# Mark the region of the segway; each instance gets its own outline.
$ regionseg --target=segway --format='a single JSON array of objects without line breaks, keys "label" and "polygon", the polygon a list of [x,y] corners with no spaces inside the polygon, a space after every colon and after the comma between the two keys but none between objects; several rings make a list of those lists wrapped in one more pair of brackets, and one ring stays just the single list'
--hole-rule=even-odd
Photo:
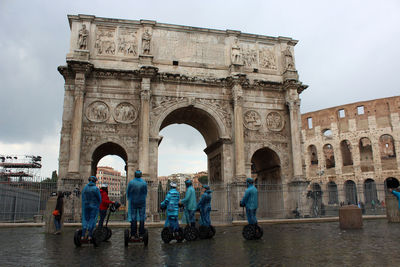
[{"label": "segway", "polygon": [[175,240],[179,243],[181,243],[184,239],[185,238],[184,234],[184,230],[180,227],[179,228],[177,231],[173,231],[170,227],[164,227],[161,233],[161,237],[164,243],[168,244],[169,243],[173,240]]},{"label": "segway", "polygon": [[199,228],[199,235],[200,239],[208,239],[212,238],[215,234],[216,232],[215,227],[211,225],[209,226],[201,225]]},{"label": "segway", "polygon": [[108,227],[108,223],[111,213],[116,212],[119,208],[121,205],[120,203],[116,202],[114,203],[112,203],[109,207],[106,221],[105,226],[99,227],[96,228],[93,233],[93,236],[95,236],[98,243],[105,241],[107,241],[111,238],[112,234],[112,230],[109,228]]},{"label": "segway", "polygon": [[141,236],[139,236],[133,235],[132,237],[129,229],[125,229],[124,234],[124,241],[125,247],[128,247],[128,244],[131,243],[143,243],[146,248],[148,244],[148,231],[145,227],[144,231],[146,232]]},{"label": "segway", "polygon": [[190,241],[195,241],[199,236],[199,231],[196,227],[189,225],[187,225],[184,229],[183,233],[184,235],[185,240]]},{"label": "segway", "polygon": [[81,239],[82,233],[82,229],[78,229],[75,231],[74,238],[74,243],[76,247],[80,247],[83,244],[92,244],[96,247],[98,246],[100,242],[99,243],[95,235],[93,235],[91,240],[90,240],[86,237],[83,239]]},{"label": "segway", "polygon": [[247,240],[255,240],[260,239],[263,235],[263,231],[261,227],[257,224],[247,224],[249,225],[245,225],[242,232],[243,237]]}]

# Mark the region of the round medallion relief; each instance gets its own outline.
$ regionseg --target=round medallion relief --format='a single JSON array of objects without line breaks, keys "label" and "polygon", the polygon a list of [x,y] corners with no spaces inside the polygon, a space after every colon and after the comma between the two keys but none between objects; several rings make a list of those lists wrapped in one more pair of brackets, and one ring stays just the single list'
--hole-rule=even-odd
[{"label": "round medallion relief", "polygon": [[131,123],[135,121],[138,113],[132,104],[125,102],[118,104],[114,110],[113,116],[116,121],[122,123]]},{"label": "round medallion relief", "polygon": [[280,113],[276,112],[270,112],[267,116],[266,118],[267,128],[272,131],[280,131],[283,129],[284,125],[284,121]]},{"label": "round medallion relief", "polygon": [[104,102],[100,101],[94,101],[87,107],[86,111],[86,115],[87,119],[93,122],[103,122],[107,120],[109,118],[110,114],[109,107]]},{"label": "round medallion relief", "polygon": [[245,112],[244,117],[244,125],[247,129],[252,130],[258,130],[261,126],[261,118],[258,112],[257,112],[253,110],[249,110]]}]

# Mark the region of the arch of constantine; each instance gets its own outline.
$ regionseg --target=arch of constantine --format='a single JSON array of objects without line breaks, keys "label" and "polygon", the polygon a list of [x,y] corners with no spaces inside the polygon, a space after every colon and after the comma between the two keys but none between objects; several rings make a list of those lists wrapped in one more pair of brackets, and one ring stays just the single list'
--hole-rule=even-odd
[{"label": "arch of constantine", "polygon": [[[147,20],[138,21],[102,18],[86,15],[68,15],[71,30],[70,49],[66,57],[66,64],[57,68],[65,80],[65,89],[59,160],[59,189],[72,191],[85,185],[89,175],[95,175],[98,161],[106,155],[118,155],[125,161],[128,180],[132,179],[134,170],[139,168],[152,189],[157,187],[158,146],[162,139],[159,134],[164,127],[177,123],[185,123],[197,129],[203,136],[207,146],[204,150],[208,159],[208,171],[210,182],[216,186],[243,186],[244,178],[253,175],[259,184],[278,185],[281,191],[280,212],[284,213],[294,209],[299,196],[286,193],[292,188],[306,186],[302,157],[300,100],[298,95],[308,87],[299,81],[294,58],[294,47],[297,41],[290,38],[255,35],[233,30],[217,30],[165,24]],[[220,207],[225,210],[238,208],[238,195],[231,194],[229,198],[220,196]],[[157,208],[153,190],[149,195],[148,214],[155,213]],[[74,203],[76,209],[80,208],[78,199]]]}]

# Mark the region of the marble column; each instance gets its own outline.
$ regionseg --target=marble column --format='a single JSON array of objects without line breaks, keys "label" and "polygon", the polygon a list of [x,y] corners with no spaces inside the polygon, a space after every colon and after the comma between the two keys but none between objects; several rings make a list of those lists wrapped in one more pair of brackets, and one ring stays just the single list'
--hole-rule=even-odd
[{"label": "marble column", "polygon": [[147,178],[149,174],[149,130],[150,94],[151,96],[150,89],[150,84],[151,86],[150,78],[144,76],[142,79],[141,86],[140,97],[141,103],[140,118],[139,139],[140,137],[139,148],[139,168]]},{"label": "marble column", "polygon": [[289,108],[290,121],[291,137],[292,153],[293,171],[294,177],[299,177],[303,176],[302,167],[302,160],[300,130],[301,128],[300,100],[287,100],[287,104]]},{"label": "marble column", "polygon": [[79,71],[76,71],[75,78],[74,96],[73,114],[71,134],[69,159],[68,170],[69,173],[78,173],[80,164],[81,141],[82,135],[82,125],[83,109],[85,89],[85,71]]},{"label": "marble column", "polygon": [[244,148],[244,138],[243,115],[243,92],[241,84],[237,81],[235,81],[232,90],[232,95],[234,107],[234,138],[235,146],[234,144],[235,152],[235,178],[239,181],[246,177],[245,169]]}]

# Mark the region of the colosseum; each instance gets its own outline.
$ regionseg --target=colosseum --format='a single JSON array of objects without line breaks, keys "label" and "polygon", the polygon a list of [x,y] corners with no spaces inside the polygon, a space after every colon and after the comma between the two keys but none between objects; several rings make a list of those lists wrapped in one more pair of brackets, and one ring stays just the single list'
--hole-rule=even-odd
[{"label": "colosseum", "polygon": [[356,204],[361,203],[371,210],[380,206],[384,207],[384,202],[387,186],[398,185],[400,177],[400,157],[396,157],[396,151],[400,151],[400,96],[385,98],[360,102],[339,106],[302,114],[302,132],[305,166],[307,179],[310,183],[308,192],[317,192],[323,206],[328,212],[341,204]]}]

